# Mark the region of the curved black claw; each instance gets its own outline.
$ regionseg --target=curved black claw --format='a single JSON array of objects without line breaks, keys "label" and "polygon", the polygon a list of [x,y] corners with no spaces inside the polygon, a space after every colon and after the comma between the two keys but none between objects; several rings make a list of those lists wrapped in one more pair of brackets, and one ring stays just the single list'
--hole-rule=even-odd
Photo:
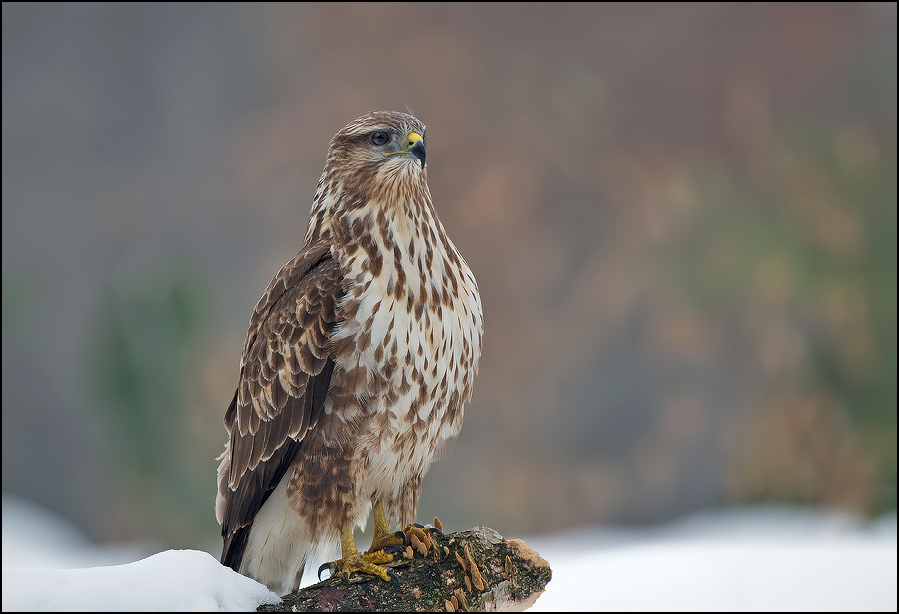
[{"label": "curved black claw", "polygon": [[343,572],[342,576],[344,583],[348,583],[349,581],[349,576],[348,572]]},{"label": "curved black claw", "polygon": [[390,578],[399,585],[401,585],[402,584],[399,579],[397,575],[392,571],[388,569],[384,570]]},{"label": "curved black claw", "polygon": [[397,538],[403,540],[403,546],[407,546],[411,545],[411,541],[404,531],[396,531],[393,536]]},{"label": "curved black claw", "polygon": [[441,530],[435,527],[431,526],[426,526],[419,523],[412,523],[412,525],[426,532],[435,533],[440,536],[441,539],[445,540],[446,536]]},{"label": "curved black claw", "polygon": [[395,554],[405,552],[405,547],[397,545],[392,546],[388,546],[383,549],[385,554]]},{"label": "curved black claw", "polygon": [[321,582],[321,573],[327,568],[333,576],[333,571],[337,568],[334,567],[332,562],[326,562],[319,567],[318,572],[318,578]]}]

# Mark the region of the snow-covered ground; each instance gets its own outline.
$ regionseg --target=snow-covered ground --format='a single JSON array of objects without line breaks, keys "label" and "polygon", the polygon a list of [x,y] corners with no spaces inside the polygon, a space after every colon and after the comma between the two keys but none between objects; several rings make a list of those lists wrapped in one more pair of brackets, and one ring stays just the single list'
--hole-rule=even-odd
[{"label": "snow-covered ground", "polygon": [[[532,611],[576,610],[755,611],[897,611],[897,522],[895,513],[868,524],[847,516],[788,509],[749,509],[696,515],[663,526],[641,529],[594,528],[552,536],[525,536],[525,540],[550,562],[554,577]],[[65,521],[16,498],[4,494],[2,526],[2,610],[7,611],[67,610],[102,611],[246,611],[277,597],[262,586],[221,566],[213,555],[195,550],[170,550],[154,554],[147,544],[123,548],[101,548],[91,544]]]},{"label": "snow-covered ground", "polygon": [[894,513],[866,526],[850,517],[786,509],[749,509],[696,515],[668,525],[642,530],[589,529],[555,537],[536,537],[525,540],[552,564],[553,578],[546,591],[531,610],[682,611],[897,611],[897,519]]}]

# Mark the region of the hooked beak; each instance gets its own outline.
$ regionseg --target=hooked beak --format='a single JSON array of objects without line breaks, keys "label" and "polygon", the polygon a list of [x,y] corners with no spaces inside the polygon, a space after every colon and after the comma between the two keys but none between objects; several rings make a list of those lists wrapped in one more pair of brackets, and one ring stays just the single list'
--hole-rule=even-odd
[{"label": "hooked beak", "polygon": [[425,150],[423,137],[416,132],[413,132],[409,134],[406,152],[420,161],[422,168],[424,168],[426,159],[426,150]]}]

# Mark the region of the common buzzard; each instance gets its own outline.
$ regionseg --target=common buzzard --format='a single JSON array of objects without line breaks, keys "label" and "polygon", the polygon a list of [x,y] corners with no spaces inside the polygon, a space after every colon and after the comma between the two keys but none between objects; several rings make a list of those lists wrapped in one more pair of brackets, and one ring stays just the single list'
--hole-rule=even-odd
[{"label": "common buzzard", "polygon": [[[476,280],[438,218],[426,181],[425,126],[416,117],[398,112],[372,112],[351,122],[333,137],[314,198],[305,242],[299,253],[278,272],[255,307],[241,357],[238,385],[223,422],[230,436],[218,470],[217,518],[223,529],[222,563],[283,595],[299,587],[305,565],[312,552],[340,540],[342,555],[331,567],[342,575],[363,572],[388,580],[394,575],[382,565],[390,561],[402,534],[390,533],[391,521],[402,527],[414,521],[423,479],[442,444],[458,435],[480,358],[483,327],[482,309]],[[370,509],[376,525],[371,549],[361,554],[354,544],[353,529],[366,523]]]}]

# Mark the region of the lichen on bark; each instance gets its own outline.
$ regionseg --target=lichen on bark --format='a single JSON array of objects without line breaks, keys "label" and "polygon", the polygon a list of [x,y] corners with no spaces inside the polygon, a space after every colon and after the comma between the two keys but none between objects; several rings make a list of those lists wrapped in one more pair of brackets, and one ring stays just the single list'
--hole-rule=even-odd
[{"label": "lichen on bark", "polygon": [[522,611],[532,606],[552,577],[550,566],[540,555],[521,540],[507,540],[491,528],[477,526],[470,530],[447,534],[443,540],[435,535],[426,544],[426,555],[416,551],[412,559],[399,555],[388,566],[399,578],[400,584],[357,574],[347,583],[337,576],[284,596],[280,603],[260,606],[259,611],[268,612],[291,611],[317,611],[334,612],[368,610],[372,611]]}]

